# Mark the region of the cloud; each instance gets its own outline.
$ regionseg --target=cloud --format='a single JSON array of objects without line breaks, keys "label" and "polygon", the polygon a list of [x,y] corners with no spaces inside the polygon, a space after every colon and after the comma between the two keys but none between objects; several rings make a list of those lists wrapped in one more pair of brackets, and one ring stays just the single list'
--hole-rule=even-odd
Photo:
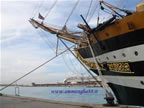
[{"label": "cloud", "polygon": [[[37,15],[39,11],[44,17],[47,11],[52,3],[55,1],[51,0],[47,2],[46,0],[40,1],[35,0],[17,1],[13,0],[13,1],[8,0],[6,1],[1,1],[1,10],[0,14],[1,18],[1,40],[0,38],[1,44],[1,65],[0,69],[1,69],[2,82],[10,82],[25,74],[27,72],[54,56],[56,54],[54,53],[56,46],[56,37],[48,33],[44,33],[34,29],[30,23],[28,22],[29,18],[33,17],[35,15],[34,19],[38,19]],[[73,74],[84,72],[86,73],[85,69],[81,69],[79,64],[73,56],[69,53],[65,53],[64,58],[67,64],[66,66],[62,58],[63,57],[59,57],[55,60],[51,62],[35,72],[31,75],[21,81],[21,83],[32,82],[32,81],[37,82],[54,82],[58,80],[62,80],[66,77]],[[52,10],[47,17],[45,22],[61,29],[68,17],[76,1],[58,0],[57,4]],[[83,20],[81,19],[80,14],[81,14],[85,17],[88,9],[89,3],[88,5],[87,0],[83,1],[81,0],[68,22],[67,25],[70,30],[78,30],[76,26],[79,22],[83,24]],[[96,16],[95,14],[92,20],[91,19],[90,25],[95,26],[96,22]],[[101,22],[103,21],[103,17],[105,17],[105,14],[101,14]],[[63,45],[60,44],[60,49],[66,49]],[[69,46],[72,45],[67,42]],[[129,5],[132,7],[134,4]]]},{"label": "cloud", "polygon": [[[9,83],[20,77],[25,74],[29,71],[38,66],[42,63],[48,59],[49,59],[55,55],[55,54],[51,52],[51,48],[47,48],[46,45],[43,40],[38,34],[39,33],[43,36],[44,34],[47,39],[49,38],[49,39],[48,43],[53,44],[55,43],[53,41],[57,42],[52,38],[55,36],[47,37],[46,36],[50,35],[51,34],[43,33],[38,31],[38,32],[29,24],[28,19],[29,13],[27,14],[24,12],[30,10],[30,8],[26,8],[25,10],[21,9],[15,14],[16,9],[20,8],[19,7],[19,3],[17,4],[10,2],[10,4],[8,1],[8,5],[6,2],[6,7],[2,7],[5,8],[9,8],[12,10],[9,12],[3,9],[2,14],[2,19],[3,23],[2,30],[2,36],[1,40],[2,44],[2,61],[1,69],[2,75],[2,82],[5,83]],[[32,81],[41,83],[43,81],[39,80],[42,79],[46,82],[56,82],[57,80],[61,80],[65,78],[68,69],[65,69],[65,66],[63,62],[61,62],[61,58],[56,60],[49,63],[45,66],[35,72],[31,75],[26,78],[23,78],[25,79],[19,82],[24,83],[31,83]],[[55,45],[51,46],[55,48]],[[14,4],[13,7],[10,6]],[[53,18],[52,16],[52,20],[54,20]],[[7,23],[8,20],[8,25]]]},{"label": "cloud", "polygon": [[[2,82],[7,82],[9,83],[20,77],[38,66],[46,61],[50,59],[51,53],[45,51],[41,52],[37,52],[37,48],[36,50],[32,48],[25,48],[20,49],[16,48],[16,50],[11,47],[10,46],[9,50],[6,50],[2,52],[2,61],[1,68]],[[55,78],[59,77],[60,80],[62,78],[59,76],[65,76],[65,72],[62,68],[66,67],[65,66],[61,61],[58,61],[62,59],[56,58],[58,59],[50,62],[46,65],[37,70],[30,75],[28,77],[29,80],[21,80],[25,82],[29,82],[29,83],[33,81],[37,82],[41,82],[41,80],[39,80],[38,79],[44,79],[44,77],[46,81],[46,78],[49,83],[50,82],[52,81],[51,77],[55,75],[57,76],[53,77],[53,81],[54,83],[56,79]],[[42,54],[46,55],[43,57],[40,55]],[[48,81],[48,79],[51,79],[51,81]],[[37,79],[38,80],[38,81],[35,80]],[[28,78],[23,78],[26,79]],[[47,54],[47,58],[46,56]],[[63,75],[60,75],[61,74]]]}]

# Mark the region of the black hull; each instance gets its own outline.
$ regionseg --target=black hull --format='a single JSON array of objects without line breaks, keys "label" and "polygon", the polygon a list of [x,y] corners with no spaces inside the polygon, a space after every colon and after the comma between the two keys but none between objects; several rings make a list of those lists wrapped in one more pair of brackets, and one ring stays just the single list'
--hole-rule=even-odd
[{"label": "black hull", "polygon": [[[104,49],[100,48],[98,43],[92,45],[95,57],[99,56],[97,59],[97,61],[103,64],[102,68],[101,69],[102,75],[106,78],[112,78],[110,79],[105,79],[108,80],[108,84],[114,93],[117,99],[119,104],[125,105],[129,105],[144,106],[144,79],[142,79],[144,76],[144,67],[143,69],[144,63],[144,58],[143,54],[144,46],[144,38],[143,33],[144,35],[144,29],[140,29],[142,30],[137,30],[111,38],[101,41],[100,40],[100,44],[104,45],[105,48]],[[87,46],[88,47],[83,47],[78,49],[78,51],[82,58],[88,62],[91,62],[93,63],[92,56],[91,52],[89,47]],[[116,63],[120,63],[120,61],[123,61],[127,63],[128,65],[127,70],[123,70],[124,65],[117,65],[116,67]],[[90,67],[93,72],[98,75],[99,75],[96,69],[92,67]],[[109,63],[115,63],[110,67]],[[121,81],[116,83],[116,82],[119,78],[120,80]],[[134,80],[131,81],[130,77],[132,77]],[[125,83],[130,82],[127,84]],[[131,85],[128,84],[131,83]],[[121,70],[116,70],[119,69]],[[115,77],[115,81],[114,79]],[[123,80],[124,78],[124,82]]]},{"label": "black hull", "polygon": [[[143,33],[144,35],[144,29],[139,30],[128,33],[124,34],[111,38],[110,38],[106,40],[100,41],[99,43],[103,45],[106,48],[102,49],[100,48],[98,43],[92,45],[92,48],[93,46],[95,56],[96,56],[106,53],[120,49],[121,49],[134,46],[144,44],[144,38]],[[88,58],[92,57],[92,55],[90,51],[89,47],[84,47],[86,48],[82,48],[78,49],[79,52],[83,58]]]},{"label": "black hull", "polygon": [[[110,87],[115,95],[117,100],[119,104],[124,105],[133,105],[140,106],[144,106],[144,89],[142,89],[131,87],[124,86],[112,83],[113,82],[108,82],[109,87]],[[115,72],[109,71],[101,71],[104,77],[105,76],[111,76],[116,77],[114,76],[125,77],[140,77],[133,74],[131,76],[128,74]],[[92,70],[95,74],[99,75],[97,71],[98,70]],[[144,86],[144,81],[143,81],[138,82],[142,85],[140,86]],[[137,72],[139,71],[135,72],[135,73],[139,73]],[[141,71],[140,71],[141,73],[143,72]]]},{"label": "black hull", "polygon": [[128,105],[133,105],[144,106],[144,89],[142,89],[127,87],[123,86],[110,83],[108,83],[108,84],[114,93],[116,97],[119,104]]}]

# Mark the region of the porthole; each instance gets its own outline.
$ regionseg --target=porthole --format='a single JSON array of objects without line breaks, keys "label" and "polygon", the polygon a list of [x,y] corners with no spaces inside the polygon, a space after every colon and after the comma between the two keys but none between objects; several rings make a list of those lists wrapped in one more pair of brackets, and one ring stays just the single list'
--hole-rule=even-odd
[{"label": "porthole", "polygon": [[144,85],[144,81],[140,81],[141,84]]},{"label": "porthole", "polygon": [[109,60],[109,57],[106,57],[107,60]]},{"label": "porthole", "polygon": [[136,51],[134,52],[135,56],[138,56],[138,52]]},{"label": "porthole", "polygon": [[116,56],[114,54],[113,58],[116,59]]},{"label": "porthole", "polygon": [[107,36],[109,36],[109,33],[104,34]]},{"label": "porthole", "polygon": [[123,55],[121,56],[126,57],[126,54],[124,53],[121,54]]}]

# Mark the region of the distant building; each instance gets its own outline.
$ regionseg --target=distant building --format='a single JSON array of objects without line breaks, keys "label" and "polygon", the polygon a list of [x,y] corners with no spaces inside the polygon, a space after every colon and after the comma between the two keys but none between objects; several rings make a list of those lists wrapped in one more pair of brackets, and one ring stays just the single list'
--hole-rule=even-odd
[{"label": "distant building", "polygon": [[96,81],[93,77],[70,77],[64,80],[64,83],[69,84],[74,84],[78,83],[76,84],[81,83],[96,83],[98,81],[101,82],[101,81],[96,75],[97,81]]}]

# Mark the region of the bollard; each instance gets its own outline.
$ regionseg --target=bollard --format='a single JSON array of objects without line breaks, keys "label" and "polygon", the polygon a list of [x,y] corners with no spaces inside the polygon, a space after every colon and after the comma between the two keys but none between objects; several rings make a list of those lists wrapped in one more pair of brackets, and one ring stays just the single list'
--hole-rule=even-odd
[{"label": "bollard", "polygon": [[19,86],[16,86],[15,89],[15,96],[19,96]]}]

